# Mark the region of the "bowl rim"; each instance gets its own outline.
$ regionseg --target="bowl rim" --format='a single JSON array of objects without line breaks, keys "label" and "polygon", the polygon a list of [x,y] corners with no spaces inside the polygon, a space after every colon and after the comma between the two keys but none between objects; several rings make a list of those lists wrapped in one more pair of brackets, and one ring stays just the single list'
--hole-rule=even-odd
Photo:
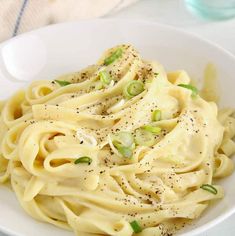
[{"label": "bowl rim", "polygon": [[[112,18],[106,17],[108,18],[98,18],[85,20],[73,21],[66,22],[49,25],[36,29],[23,33],[12,38],[6,40],[0,43],[0,53],[3,46],[9,42],[16,40],[27,35],[31,35],[31,34],[39,32],[46,31],[53,28],[59,28],[63,26],[75,24],[79,26],[86,24],[91,25],[94,23],[99,24],[114,23],[119,24],[124,23],[130,25],[136,25],[140,24],[144,26],[147,25],[151,25],[158,28],[166,31],[170,31],[177,34],[180,34],[192,40],[200,41],[201,43],[209,46],[214,49],[223,54],[235,63],[235,56],[229,51],[216,43],[202,37],[192,32],[190,32],[184,29],[169,25],[147,20],[140,20],[125,18]],[[183,233],[177,233],[177,235],[182,236],[190,236],[197,235],[207,230],[220,223],[235,213],[235,205],[228,210],[207,223],[195,229],[193,229],[189,232]],[[0,233],[2,232],[11,236],[22,236],[21,234],[14,231],[9,228],[7,228],[0,223]],[[49,30],[47,33],[48,34]]]}]

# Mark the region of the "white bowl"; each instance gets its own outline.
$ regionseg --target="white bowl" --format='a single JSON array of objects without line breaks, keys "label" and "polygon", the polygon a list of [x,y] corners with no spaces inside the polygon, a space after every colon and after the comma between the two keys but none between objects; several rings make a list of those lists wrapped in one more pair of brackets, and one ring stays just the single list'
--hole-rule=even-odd
[{"label": "white bowl", "polygon": [[[235,82],[234,78],[235,66],[235,57],[221,48],[212,43],[182,31],[153,23],[145,22],[114,20],[94,20],[88,21],[60,24],[47,27],[25,34],[7,41],[0,45],[0,78],[1,82],[0,91],[0,99],[6,98],[10,95],[17,89],[26,85],[21,81],[36,79],[52,79],[56,76],[65,73],[78,70],[89,64],[95,63],[100,54],[106,49],[120,43],[131,43],[138,49],[143,57],[147,59],[154,59],[160,62],[169,70],[185,69],[195,79],[202,79],[204,68],[209,61],[217,67],[220,85],[221,105],[235,107],[235,99],[234,92]],[[73,234],[50,225],[38,222],[28,216],[19,205],[13,193],[5,187],[0,186],[0,230],[11,235],[22,235],[47,236],[51,235],[64,236],[74,235]],[[220,222],[231,215],[235,210],[235,188],[231,186],[235,183],[235,174],[221,181],[221,183],[225,190],[225,198],[212,207],[207,210],[198,221],[181,232],[184,235],[195,235],[200,233]]]}]

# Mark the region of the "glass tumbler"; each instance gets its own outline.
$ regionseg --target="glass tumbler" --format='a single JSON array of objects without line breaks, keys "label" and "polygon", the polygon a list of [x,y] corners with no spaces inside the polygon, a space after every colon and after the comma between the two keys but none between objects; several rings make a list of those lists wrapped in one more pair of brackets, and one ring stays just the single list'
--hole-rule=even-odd
[{"label": "glass tumbler", "polygon": [[188,8],[195,13],[207,18],[220,20],[225,19],[231,18],[235,16],[235,0],[185,0],[185,2]]}]

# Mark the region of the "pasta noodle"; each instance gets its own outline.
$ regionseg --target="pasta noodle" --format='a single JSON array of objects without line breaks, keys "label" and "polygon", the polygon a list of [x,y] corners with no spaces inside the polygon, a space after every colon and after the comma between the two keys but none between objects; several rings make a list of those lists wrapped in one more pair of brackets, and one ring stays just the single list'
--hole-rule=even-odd
[{"label": "pasta noodle", "polygon": [[234,110],[228,109],[217,111],[217,105],[212,101],[207,101],[200,97],[196,88],[190,84],[190,78],[185,71],[176,71],[167,74],[162,66],[156,62],[143,60],[135,49],[130,45],[120,45],[106,51],[95,65],[90,66],[79,72],[62,76],[52,81],[43,80],[34,82],[25,90],[18,91],[10,98],[0,104],[0,182],[5,183],[9,181],[21,205],[27,213],[36,219],[66,229],[73,230],[76,235],[104,235],[127,236],[135,235],[146,236],[167,235],[176,231],[192,220],[198,218],[213,200],[223,198],[224,194],[222,186],[213,184],[213,178],[221,178],[229,175],[233,172],[234,166],[230,156],[235,153],[235,144],[233,140],[235,133],[235,125]]}]

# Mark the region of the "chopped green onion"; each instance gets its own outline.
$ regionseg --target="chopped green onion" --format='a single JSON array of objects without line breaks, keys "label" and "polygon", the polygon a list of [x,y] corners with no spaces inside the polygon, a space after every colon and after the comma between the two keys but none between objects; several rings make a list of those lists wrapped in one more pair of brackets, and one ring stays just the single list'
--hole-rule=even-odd
[{"label": "chopped green onion", "polygon": [[152,121],[157,121],[161,120],[161,110],[157,110],[159,109],[155,110],[152,112]]},{"label": "chopped green onion", "polygon": [[157,76],[160,74],[155,72],[154,71],[154,75]]},{"label": "chopped green onion", "polygon": [[64,87],[62,86],[66,86],[72,84],[68,81],[56,80],[54,81],[57,82],[60,86]]},{"label": "chopped green onion", "polygon": [[127,147],[120,145],[113,145],[117,148],[118,151],[123,157],[127,158],[131,158],[133,154],[133,152],[131,148],[132,147]]},{"label": "chopped green onion", "polygon": [[161,128],[156,126],[148,125],[146,125],[142,127],[143,129],[150,132],[155,134],[159,134],[161,132]]},{"label": "chopped green onion", "polygon": [[133,145],[134,141],[134,139],[131,133],[129,132],[124,131],[120,131],[119,133],[113,135],[112,137],[112,141],[115,142],[116,142],[122,145],[123,146],[129,147]]},{"label": "chopped green onion", "polygon": [[117,59],[122,56],[122,50],[123,49],[119,48],[108,57],[104,60],[104,63],[106,66],[111,64],[112,63]]},{"label": "chopped green onion", "polygon": [[134,233],[138,233],[142,232],[142,229],[138,222],[135,220],[130,223],[130,224],[134,232]]},{"label": "chopped green onion", "polygon": [[91,164],[92,160],[91,158],[87,156],[82,156],[84,157],[81,157],[75,160],[74,163],[76,164],[83,163],[87,163],[89,166]]},{"label": "chopped green onion", "polygon": [[146,146],[150,146],[154,145],[155,141],[154,135],[150,132],[143,129],[137,129],[135,133],[135,141],[137,145]]},{"label": "chopped green onion", "polygon": [[141,81],[133,80],[135,81],[130,81],[124,88],[124,96],[128,98],[131,98],[139,94],[144,91],[144,85]]},{"label": "chopped green onion", "polygon": [[217,190],[215,187],[209,184],[204,184],[199,188],[203,188],[202,189],[212,193],[212,194],[216,195],[218,191]]},{"label": "chopped green onion", "polygon": [[192,91],[192,96],[195,97],[198,93],[198,89],[192,85],[188,84],[178,84],[178,86],[188,89]]},{"label": "chopped green onion", "polygon": [[127,158],[129,158],[133,155],[133,151],[132,151],[135,146],[134,139],[131,133],[129,132],[122,131],[112,136],[112,142],[113,144],[121,155]]},{"label": "chopped green onion", "polygon": [[99,74],[100,80],[103,84],[108,85],[110,84],[111,80],[111,79],[107,71],[103,70],[104,71],[100,71]]}]

